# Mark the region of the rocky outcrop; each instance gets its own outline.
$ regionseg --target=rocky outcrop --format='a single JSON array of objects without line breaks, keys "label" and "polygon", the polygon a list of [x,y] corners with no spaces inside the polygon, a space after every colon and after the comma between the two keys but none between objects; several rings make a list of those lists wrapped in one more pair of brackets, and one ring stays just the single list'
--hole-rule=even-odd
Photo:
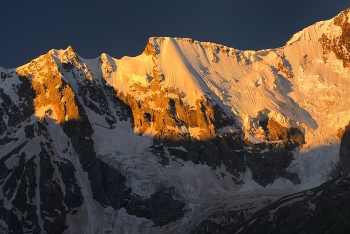
[{"label": "rocky outcrop", "polygon": [[78,107],[74,103],[74,94],[71,86],[64,81],[55,61],[51,58],[49,54],[46,54],[32,61],[27,65],[16,70],[20,77],[31,77],[31,86],[35,93],[34,106],[35,114],[42,119],[46,114],[51,115],[60,123],[72,119],[79,119]]},{"label": "rocky outcrop", "polygon": [[305,137],[303,133],[297,128],[290,127],[290,128],[285,127],[281,126],[278,122],[273,119],[268,119],[268,122],[266,127],[267,131],[267,139],[270,141],[280,141],[284,144],[290,145],[291,148],[296,147],[302,147],[305,143]]},{"label": "rocky outcrop", "polygon": [[304,134],[297,128],[290,127],[290,128],[281,126],[278,122],[273,119],[268,119],[259,122],[260,126],[264,129],[266,142],[263,142],[258,144],[254,144],[246,139],[245,142],[250,149],[246,151],[246,164],[251,170],[253,179],[261,185],[265,186],[274,182],[276,178],[282,177],[289,180],[295,184],[300,184],[301,181],[299,177],[296,173],[291,173],[286,171],[293,159],[293,155],[292,151],[297,147],[302,147],[305,142]]},{"label": "rocky outcrop", "polygon": [[[232,179],[238,183],[242,183],[239,172],[245,172],[246,170],[244,160],[244,149],[241,143],[240,134],[234,133],[227,133],[211,139],[202,141],[194,139],[171,141],[154,141],[153,153],[160,158],[160,162],[164,165],[169,165],[169,156],[173,156],[184,161],[191,161],[195,164],[205,164],[215,169],[223,164],[226,168],[226,170],[232,174]],[[170,153],[165,155],[165,148]]]},{"label": "rocky outcrop", "polygon": [[[33,100],[36,96],[36,94],[32,87],[30,81],[25,77],[18,75],[16,72],[12,71],[7,73],[3,73],[3,82],[8,82],[10,79],[17,80],[16,85],[13,85],[13,91],[19,99],[15,101],[7,94],[0,88],[0,99],[2,100],[0,106],[0,114],[2,117],[0,121],[0,134],[2,134],[6,131],[8,127],[14,127],[26,120],[30,116],[34,113]],[[7,126],[6,123],[6,119],[7,121]]]},{"label": "rocky outcrop", "polygon": [[350,31],[349,14],[350,10],[348,9],[339,14],[338,16],[334,18],[334,25],[338,26],[341,30],[341,35],[337,36],[333,38],[328,37],[324,32],[319,40],[322,46],[323,50],[323,59],[326,63],[327,59],[327,54],[331,52],[332,52],[336,55],[337,59],[342,60],[343,64],[343,67],[349,67],[350,65]]},{"label": "rocky outcrop", "polygon": [[291,173],[286,170],[289,166],[293,160],[293,156],[292,152],[285,149],[283,144],[267,144],[266,148],[262,148],[262,150],[268,149],[268,151],[261,153],[261,150],[247,152],[246,161],[246,165],[251,169],[252,173],[252,179],[256,181],[259,185],[265,186],[274,182],[276,178],[284,178],[289,180],[296,185],[301,183],[299,176],[295,173]]},{"label": "rocky outcrop", "polygon": [[130,215],[134,215],[138,217],[143,217],[152,220],[155,226],[163,226],[170,223],[175,221],[184,216],[186,211],[185,202],[181,201],[178,195],[173,187],[167,187],[160,185],[156,192],[152,194],[150,198],[144,199],[136,195],[130,196],[128,197],[128,201],[125,207]]}]

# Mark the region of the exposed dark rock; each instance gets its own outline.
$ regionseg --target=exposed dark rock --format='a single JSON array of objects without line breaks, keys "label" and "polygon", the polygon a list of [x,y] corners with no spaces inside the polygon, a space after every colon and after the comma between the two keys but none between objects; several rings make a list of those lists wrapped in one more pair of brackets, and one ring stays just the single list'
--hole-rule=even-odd
[{"label": "exposed dark rock", "polygon": [[26,139],[27,138],[33,139],[35,135],[34,134],[34,123],[33,125],[29,125],[25,126],[24,130],[26,135]]},{"label": "exposed dark rock", "polygon": [[126,206],[130,197],[132,190],[125,185],[126,179],[117,169],[101,161],[100,163],[101,167],[102,177],[102,185],[104,190],[104,194],[109,205],[110,204],[115,210],[119,210],[121,208]]},{"label": "exposed dark rock", "polygon": [[[185,161],[191,161],[195,164],[206,164],[214,169],[223,163],[227,169],[233,176],[234,180],[239,184],[239,172],[246,172],[245,164],[252,170],[252,175],[254,180],[261,185],[265,186],[269,183],[273,183],[277,177],[285,178],[298,185],[301,182],[297,174],[286,172],[286,168],[288,168],[293,158],[292,150],[296,147],[303,138],[299,141],[293,141],[292,144],[290,139],[295,135],[300,134],[300,130],[296,130],[296,134],[291,133],[295,129],[291,129],[285,132],[285,143],[281,142],[265,144],[265,143],[256,145],[251,143],[252,151],[244,150],[245,142],[241,142],[241,133],[226,133],[213,139],[202,141],[197,140],[167,141],[156,141],[152,149],[155,154],[160,158],[160,162],[164,165],[168,164],[167,156],[164,151],[163,147],[166,147],[170,154]],[[181,146],[186,150],[180,150]],[[260,151],[265,149],[265,153]]]},{"label": "exposed dark rock", "polygon": [[35,99],[36,95],[36,94],[31,84],[30,80],[26,77],[20,76],[19,74],[18,78],[19,78],[21,82],[17,87],[17,91],[16,89],[17,94],[21,101],[20,106],[23,121],[24,120],[28,118],[28,117],[34,113],[34,104],[33,100]]},{"label": "exposed dark rock", "polygon": [[18,177],[19,178],[21,178],[22,173],[23,174],[25,163],[25,154],[23,151],[19,156],[19,161],[17,166],[13,168],[13,170],[12,172],[5,182],[3,188],[3,194],[7,199],[11,199],[13,196],[17,188]]},{"label": "exposed dark rock", "polygon": [[184,210],[185,204],[182,200],[174,200],[172,191],[169,189],[161,188],[158,192],[154,193],[149,200],[150,218],[155,224],[155,226],[162,226],[174,221],[182,217],[186,211]]},{"label": "exposed dark rock", "polygon": [[23,232],[23,223],[22,221],[18,219],[17,215],[13,213],[13,210],[9,210],[5,208],[3,204],[3,200],[0,200],[0,219],[1,219],[5,222],[7,226],[5,227],[2,226],[2,224],[0,224],[0,231],[3,233],[15,233],[22,234]]},{"label": "exposed dark rock", "polygon": [[292,173],[286,172],[286,168],[288,168],[290,164],[293,159],[293,155],[291,151],[286,150],[285,146],[275,147],[279,145],[269,144],[270,150],[263,153],[259,151],[246,153],[246,162],[247,166],[251,169],[252,173],[252,177],[259,185],[265,186],[269,183],[273,183],[276,178],[280,177],[285,178],[289,180],[295,184],[299,184],[301,181],[296,173]]},{"label": "exposed dark rock", "polygon": [[74,65],[70,62],[66,63],[62,63],[62,66],[65,71],[66,72],[70,72],[74,67]]},{"label": "exposed dark rock", "polygon": [[[19,98],[20,102],[15,104],[8,95],[4,93],[2,89],[0,89],[0,99],[2,100],[0,108],[0,116],[2,116],[0,123],[0,134],[4,133],[8,127],[13,127],[22,122],[30,116],[34,111],[33,105],[33,101],[35,94],[31,86],[30,81],[26,78],[21,76],[17,76],[21,82],[21,83],[17,85],[15,91]],[[6,115],[8,118],[8,125],[7,127],[4,121],[2,117]]]},{"label": "exposed dark rock", "polygon": [[116,113],[116,114],[120,121],[129,121],[133,124],[134,119],[133,118],[132,111],[130,107],[131,106],[126,105],[122,100],[117,97],[116,92],[113,87],[109,86],[105,83],[101,85],[106,96],[107,97],[111,100],[114,106],[113,107],[113,108]]},{"label": "exposed dark rock", "polygon": [[4,112],[8,117],[8,126],[15,126],[20,123],[25,119],[23,115],[23,114],[18,106],[12,102],[11,98],[0,89],[0,99],[2,99],[1,106],[4,111]]},{"label": "exposed dark rock", "polygon": [[25,146],[27,142],[24,142],[24,143],[20,145],[1,158],[0,159],[0,184],[3,184],[8,175],[13,171],[13,168],[8,168],[5,163],[10,157],[15,156],[15,157],[20,155],[18,155],[21,149]]},{"label": "exposed dark rock", "polygon": [[[28,230],[30,230],[34,233],[40,233],[40,229],[39,222],[37,214],[37,206],[33,204],[34,202],[33,200],[35,196],[35,192],[37,188],[36,179],[36,174],[37,168],[34,162],[35,156],[30,159],[26,161],[24,166],[24,170],[22,174],[19,178],[20,178],[18,187],[16,191],[16,195],[12,202],[12,204],[19,213],[22,221],[22,225]],[[24,162],[25,155],[22,154],[20,158],[20,164],[23,164]]]},{"label": "exposed dark rock", "polygon": [[[169,158],[167,154],[166,154],[164,149],[164,145],[162,144],[156,145],[158,144],[153,144],[151,148],[152,149],[152,153],[158,157],[161,160],[158,162],[164,166],[167,165],[169,165]],[[174,155],[178,156],[180,159],[182,156],[182,151],[179,152],[175,152],[177,153],[173,154]]]},{"label": "exposed dark rock", "polygon": [[0,135],[1,135],[6,131],[7,127],[7,126],[3,118],[5,114],[2,108],[0,106],[0,116],[2,116],[2,118],[0,120]]},{"label": "exposed dark rock", "polygon": [[203,141],[194,139],[190,140],[169,141],[161,141],[155,140],[152,148],[152,152],[159,157],[161,165],[169,165],[169,157],[165,152],[164,147],[166,147],[170,155],[185,161],[191,161],[195,164],[205,164],[215,169],[223,163],[231,174],[236,177],[239,177],[239,172],[243,172],[246,170],[244,160],[243,146],[240,139],[240,133],[226,133],[221,136],[211,139]]},{"label": "exposed dark rock", "polygon": [[180,218],[184,215],[186,211],[185,206],[185,202],[178,199],[174,199],[174,197],[178,197],[173,188],[169,188],[162,186],[158,187],[158,191],[151,195],[151,198],[143,199],[138,196],[133,195],[127,205],[126,208],[129,214],[135,215],[139,217],[144,217],[153,221],[155,226],[163,226]]},{"label": "exposed dark rock", "polygon": [[350,125],[348,125],[345,127],[345,131],[342,136],[340,146],[339,154],[340,160],[339,164],[340,170],[345,175],[350,173]]},{"label": "exposed dark rock", "polygon": [[84,105],[88,107],[96,113],[100,115],[104,115],[105,114],[109,116],[110,118],[114,118],[111,114],[109,109],[107,100],[103,91],[98,82],[94,80],[90,81],[87,79],[78,82],[78,92],[79,96],[83,99]]},{"label": "exposed dark rock", "polygon": [[330,181],[329,181],[316,188],[291,195],[285,196],[254,214],[249,220],[245,221],[242,225],[238,226],[233,225],[220,233],[236,233],[239,229],[241,233],[349,233],[350,229],[350,191],[349,187],[350,181],[350,176],[344,176]]},{"label": "exposed dark rock", "polygon": [[78,184],[77,180],[74,173],[76,171],[73,165],[69,160],[63,159],[64,162],[60,162],[54,161],[54,162],[58,167],[61,174],[62,180],[65,186],[65,194],[63,197],[64,202],[68,208],[69,208],[72,213],[73,208],[76,208],[83,204],[83,198],[81,193],[81,189]]},{"label": "exposed dark rock", "polygon": [[234,120],[226,114],[223,110],[218,104],[212,101],[210,102],[213,107],[214,115],[212,120],[214,125],[216,129],[219,129],[227,126],[231,126],[234,125]]},{"label": "exposed dark rock", "polygon": [[49,233],[61,233],[68,227],[65,223],[66,209],[63,203],[63,193],[61,188],[58,182],[53,179],[53,173],[55,170],[52,164],[51,159],[52,156],[48,151],[43,143],[40,143],[41,151],[39,155],[40,161],[40,177],[39,181],[40,185],[40,191],[41,203],[40,207],[41,217],[44,223],[43,226],[44,230]]},{"label": "exposed dark rock", "polygon": [[92,127],[88,121],[86,116],[83,111],[80,111],[81,116],[82,120],[74,120],[65,122],[61,124],[63,130],[66,134],[71,140],[74,150],[78,154],[80,163],[81,163],[84,170],[88,173],[88,177],[91,183],[91,188],[93,195],[93,197],[103,205],[107,205],[103,187],[103,180],[101,171],[100,160],[96,159],[96,154],[93,147],[93,142],[91,139],[92,131]]},{"label": "exposed dark rock", "polygon": [[[42,122],[37,122],[32,125],[28,125],[28,134],[33,138],[36,136],[43,137],[48,141],[39,143],[40,151],[39,155],[28,156],[23,150],[28,142],[25,142],[7,154],[1,157],[0,162],[0,185],[3,184],[2,191],[5,198],[10,201],[13,208],[9,210],[1,210],[6,213],[6,218],[12,215],[17,218],[13,220],[2,219],[9,225],[18,219],[21,223],[21,230],[26,230],[32,233],[41,233],[44,231],[48,233],[62,233],[67,227],[65,222],[67,213],[73,213],[75,208],[82,204],[82,198],[80,188],[74,175],[75,170],[71,162],[64,160],[58,165],[59,171],[56,170],[53,163],[57,157],[53,150],[51,137],[47,132],[45,120]],[[11,168],[7,168],[6,163],[7,160],[18,161]],[[39,224],[39,219],[37,214],[38,210],[43,223],[43,231]],[[64,197],[63,191],[59,183],[60,179],[65,186]],[[40,196],[40,203],[37,202],[36,196]]]},{"label": "exposed dark rock", "polygon": [[275,179],[281,177],[289,180],[295,184],[300,184],[301,181],[296,173],[290,173],[286,171],[293,159],[293,155],[292,151],[297,147],[302,147],[305,142],[304,134],[298,129],[293,127],[289,128],[283,127],[279,123],[272,119],[266,119],[259,122],[260,126],[265,130],[266,137],[269,141],[258,144],[254,144],[245,139],[245,143],[249,148],[245,151],[246,159],[246,165],[252,170],[252,178],[260,185],[264,186],[275,181]]},{"label": "exposed dark rock", "polygon": [[242,209],[244,210],[226,211],[222,211],[216,212],[212,214],[207,218],[205,219],[191,231],[191,234],[203,234],[220,233],[228,228],[238,227],[252,215],[252,214],[249,209]]},{"label": "exposed dark rock", "polygon": [[[239,178],[239,172],[244,172],[247,170],[246,169],[244,161],[244,150],[241,140],[240,132],[236,133],[226,133],[221,136],[217,137],[215,143],[220,152],[222,162],[226,166],[228,171],[233,175],[238,178]],[[240,183],[238,179],[235,183]]]},{"label": "exposed dark rock", "polygon": [[19,139],[17,138],[10,138],[6,136],[4,138],[0,138],[0,145],[4,145],[8,143],[13,141],[17,141]]}]

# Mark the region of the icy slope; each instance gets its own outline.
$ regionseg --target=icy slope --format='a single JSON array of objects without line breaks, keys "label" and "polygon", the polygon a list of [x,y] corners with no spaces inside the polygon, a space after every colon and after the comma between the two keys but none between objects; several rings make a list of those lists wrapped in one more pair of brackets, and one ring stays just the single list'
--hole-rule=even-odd
[{"label": "icy slope", "polygon": [[256,51],[242,51],[211,43],[204,43],[188,39],[166,38],[150,38],[149,42],[153,50],[154,55],[145,53],[135,58],[125,57],[119,60],[112,59],[117,68],[106,80],[110,84],[121,92],[130,94],[140,99],[130,88],[135,83],[143,85],[148,85],[154,68],[164,76],[163,86],[176,88],[187,95],[182,99],[194,108],[196,101],[206,95],[211,97],[224,108],[233,112],[245,128],[245,132],[253,142],[259,142],[260,138],[256,134],[258,119],[270,117],[276,119],[285,126],[296,126],[304,131],[306,135],[307,146],[332,142],[340,142],[336,132],[348,123],[349,105],[346,101],[349,95],[348,76],[348,67],[343,67],[343,61],[331,52],[325,55],[321,39],[326,35],[331,41],[342,35],[342,28],[334,24],[334,19],[317,23],[294,35],[284,47],[276,49]]}]

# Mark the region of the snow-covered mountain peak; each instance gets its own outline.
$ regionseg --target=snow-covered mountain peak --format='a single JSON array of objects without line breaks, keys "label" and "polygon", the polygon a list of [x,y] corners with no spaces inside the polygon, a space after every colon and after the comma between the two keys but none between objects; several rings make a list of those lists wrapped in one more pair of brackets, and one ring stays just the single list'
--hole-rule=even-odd
[{"label": "snow-covered mountain peak", "polygon": [[[300,129],[305,135],[306,145],[298,154],[304,160],[312,154],[314,147],[325,147],[334,153],[339,146],[339,133],[348,123],[350,114],[347,99],[349,93],[348,84],[347,52],[341,52],[346,39],[342,39],[344,34],[344,26],[340,27],[336,18],[317,23],[295,34],[289,42],[282,48],[257,51],[242,51],[207,42],[200,42],[185,38],[179,38],[159,37],[151,38],[143,56],[135,57],[139,61],[146,58],[148,64],[142,72],[138,73],[138,80],[145,84],[150,81],[146,77],[153,77],[151,71],[155,71],[163,76],[160,87],[173,87],[186,95],[180,99],[191,106],[196,107],[196,102],[206,96],[210,97],[225,110],[234,114],[237,123],[244,128],[245,138],[252,142],[257,143],[266,141],[266,135],[260,123],[269,119],[273,119],[286,128],[293,127]],[[302,171],[308,166],[306,162],[297,160],[297,165],[293,165],[291,170]],[[323,159],[322,163],[333,164],[337,159],[336,153],[333,158]],[[328,38],[324,44],[324,34]],[[343,13],[336,17],[345,17]],[[339,21],[346,25],[345,20]],[[116,83],[111,86],[119,87]],[[323,153],[318,156],[324,157]],[[119,69],[120,74],[124,73]],[[332,45],[326,43],[336,43]]]},{"label": "snow-covered mountain peak", "polygon": [[338,38],[342,36],[342,33],[346,31],[348,26],[350,22],[349,20],[350,14],[350,8],[338,13],[338,15],[331,19],[318,22],[294,34],[291,38],[286,44],[286,46],[290,45],[295,42],[300,40],[307,41],[312,42],[310,43],[316,42],[321,40],[325,40],[325,37],[331,41],[340,39]]},{"label": "snow-covered mountain peak", "polygon": [[61,62],[62,63],[68,63],[77,58],[78,55],[77,54],[74,50],[72,46],[69,45],[66,49],[54,49],[50,50],[47,54],[48,54],[54,57],[55,58],[59,59]]},{"label": "snow-covered mountain peak", "polygon": [[349,19],[350,21],[350,8],[349,8],[345,10],[340,12],[337,16],[334,17],[334,21],[336,25],[341,25],[348,24],[350,23]]},{"label": "snow-covered mountain peak", "polygon": [[[244,51],[209,42],[201,42],[187,38],[151,37],[142,53],[136,57],[125,56],[117,60],[105,53],[94,59],[81,58],[72,48],[53,50],[16,69],[0,69],[0,192],[0,228],[14,232],[60,232],[64,230],[76,233],[128,232],[157,233],[176,232],[185,233],[215,230],[218,224],[236,222],[239,226],[255,212],[285,194],[317,186],[334,176],[350,172],[350,133],[348,125],[350,113],[350,67],[349,9],[332,19],[316,23],[295,34],[284,47],[257,51]],[[317,211],[317,206],[308,202],[301,205]],[[266,220],[273,220],[272,214],[284,213],[273,209]],[[311,194],[315,197],[320,195],[314,191],[303,193],[302,197]],[[339,188],[346,188],[347,178]],[[292,195],[289,200],[300,199]],[[223,210],[231,212],[222,216]],[[208,219],[201,225],[204,216]]]}]

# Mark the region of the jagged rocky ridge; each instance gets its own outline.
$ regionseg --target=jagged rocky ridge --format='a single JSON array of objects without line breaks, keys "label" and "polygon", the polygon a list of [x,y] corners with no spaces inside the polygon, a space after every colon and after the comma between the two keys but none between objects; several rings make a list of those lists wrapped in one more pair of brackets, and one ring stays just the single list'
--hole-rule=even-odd
[{"label": "jagged rocky ridge", "polygon": [[[91,60],[81,58],[70,46],[65,50],[53,50],[16,69],[0,69],[0,189],[0,226],[2,231],[16,233],[57,233],[100,232],[167,233],[186,232],[201,233],[254,230],[259,221],[268,231],[284,214],[279,208],[267,222],[264,216],[290,198],[281,196],[294,193],[299,189],[314,187],[332,177],[343,176],[339,181],[346,184],[349,167],[349,128],[345,127],[349,120],[348,94],[349,10],[345,10],[333,19],[315,24],[294,35],[284,47],[272,50],[255,51],[242,51],[211,43],[203,43],[189,39],[151,38],[142,54],[134,58],[127,57],[117,60],[105,54]],[[331,191],[328,182],[315,189],[299,193],[304,195],[302,203],[294,203],[295,209],[309,201],[304,197],[317,191]],[[323,211],[322,198],[314,198],[311,202]],[[347,224],[341,222],[327,230],[341,230]],[[321,99],[316,94],[327,92]],[[310,223],[302,223],[300,230]],[[284,232],[285,224],[279,229]],[[321,179],[312,183],[316,177]]]},{"label": "jagged rocky ridge", "polygon": [[220,212],[213,213],[208,219],[202,221],[191,233],[348,233],[350,229],[349,217],[350,213],[349,206],[349,175],[345,175],[327,182],[316,188],[297,193],[283,197],[253,214],[249,213],[249,208],[240,210]]}]

